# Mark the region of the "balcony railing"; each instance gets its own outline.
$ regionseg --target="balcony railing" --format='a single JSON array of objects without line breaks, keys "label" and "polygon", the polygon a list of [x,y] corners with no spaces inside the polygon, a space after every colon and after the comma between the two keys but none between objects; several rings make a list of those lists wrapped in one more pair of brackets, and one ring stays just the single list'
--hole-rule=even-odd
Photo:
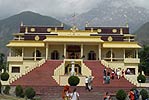
[{"label": "balcony railing", "polygon": [[7,57],[7,61],[11,62],[9,61],[15,61],[22,62],[23,61],[23,57],[19,56],[15,56],[17,57]]},{"label": "balcony railing", "polygon": [[140,63],[140,59],[138,58],[125,58],[124,61],[124,63]]}]

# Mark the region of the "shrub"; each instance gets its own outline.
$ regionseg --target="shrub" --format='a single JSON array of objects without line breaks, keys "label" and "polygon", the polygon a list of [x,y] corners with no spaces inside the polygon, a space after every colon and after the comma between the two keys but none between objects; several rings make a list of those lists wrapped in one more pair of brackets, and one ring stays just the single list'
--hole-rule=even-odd
[{"label": "shrub", "polygon": [[144,89],[143,88],[140,92],[141,97],[142,95],[142,100],[146,100],[148,97],[149,96],[147,91]]},{"label": "shrub", "polygon": [[70,86],[77,86],[78,85],[80,81],[79,77],[75,76],[71,76],[68,78],[68,82]]},{"label": "shrub", "polygon": [[33,99],[33,97],[34,97],[36,93],[33,88],[29,87],[25,90],[25,96],[29,99]]},{"label": "shrub", "polygon": [[9,78],[9,74],[6,72],[5,72],[1,74],[1,80],[3,81],[7,81]]},{"label": "shrub", "polygon": [[9,94],[10,86],[8,85],[6,86],[5,87],[5,88],[3,92],[5,94]]},{"label": "shrub", "polygon": [[147,78],[143,75],[141,74],[137,77],[137,81],[140,83],[145,83],[146,79]]},{"label": "shrub", "polygon": [[127,96],[126,92],[122,89],[121,89],[117,91],[116,96],[117,100],[125,100]]},{"label": "shrub", "polygon": [[23,89],[22,86],[18,85],[17,87],[16,85],[15,92],[16,96],[19,97],[24,97]]}]

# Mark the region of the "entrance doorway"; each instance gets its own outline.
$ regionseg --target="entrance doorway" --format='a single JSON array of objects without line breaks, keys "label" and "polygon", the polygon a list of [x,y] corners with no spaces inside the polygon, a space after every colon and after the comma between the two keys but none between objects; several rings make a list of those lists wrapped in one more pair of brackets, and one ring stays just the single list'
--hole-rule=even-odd
[{"label": "entrance doorway", "polygon": [[65,58],[70,59],[80,59],[81,52],[81,48],[80,45],[68,45],[66,49],[67,53],[67,57]]}]

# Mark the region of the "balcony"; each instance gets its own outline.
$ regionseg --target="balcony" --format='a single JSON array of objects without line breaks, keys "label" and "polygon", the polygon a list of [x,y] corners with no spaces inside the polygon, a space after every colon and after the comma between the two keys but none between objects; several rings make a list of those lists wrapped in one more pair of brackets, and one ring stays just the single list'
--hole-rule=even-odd
[{"label": "balcony", "polygon": [[13,57],[15,56],[11,57],[7,57],[7,61],[9,62],[13,62],[17,61],[18,62],[22,62],[23,61],[23,57],[19,56]]},{"label": "balcony", "polygon": [[124,61],[124,63],[140,63],[140,59],[138,58],[125,58]]}]

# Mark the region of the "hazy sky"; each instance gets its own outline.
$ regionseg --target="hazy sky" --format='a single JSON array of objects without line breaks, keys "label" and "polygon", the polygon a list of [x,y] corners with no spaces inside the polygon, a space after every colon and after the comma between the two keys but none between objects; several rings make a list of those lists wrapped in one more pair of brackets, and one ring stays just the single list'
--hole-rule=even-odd
[{"label": "hazy sky", "polygon": [[[0,0],[0,19],[19,13],[23,11],[33,11],[44,15],[53,16],[59,16],[68,15],[74,13],[74,12],[79,13],[85,12],[93,8],[97,7],[101,0]],[[136,5],[139,6],[145,7],[149,9],[149,0],[128,0],[135,2]]]}]

